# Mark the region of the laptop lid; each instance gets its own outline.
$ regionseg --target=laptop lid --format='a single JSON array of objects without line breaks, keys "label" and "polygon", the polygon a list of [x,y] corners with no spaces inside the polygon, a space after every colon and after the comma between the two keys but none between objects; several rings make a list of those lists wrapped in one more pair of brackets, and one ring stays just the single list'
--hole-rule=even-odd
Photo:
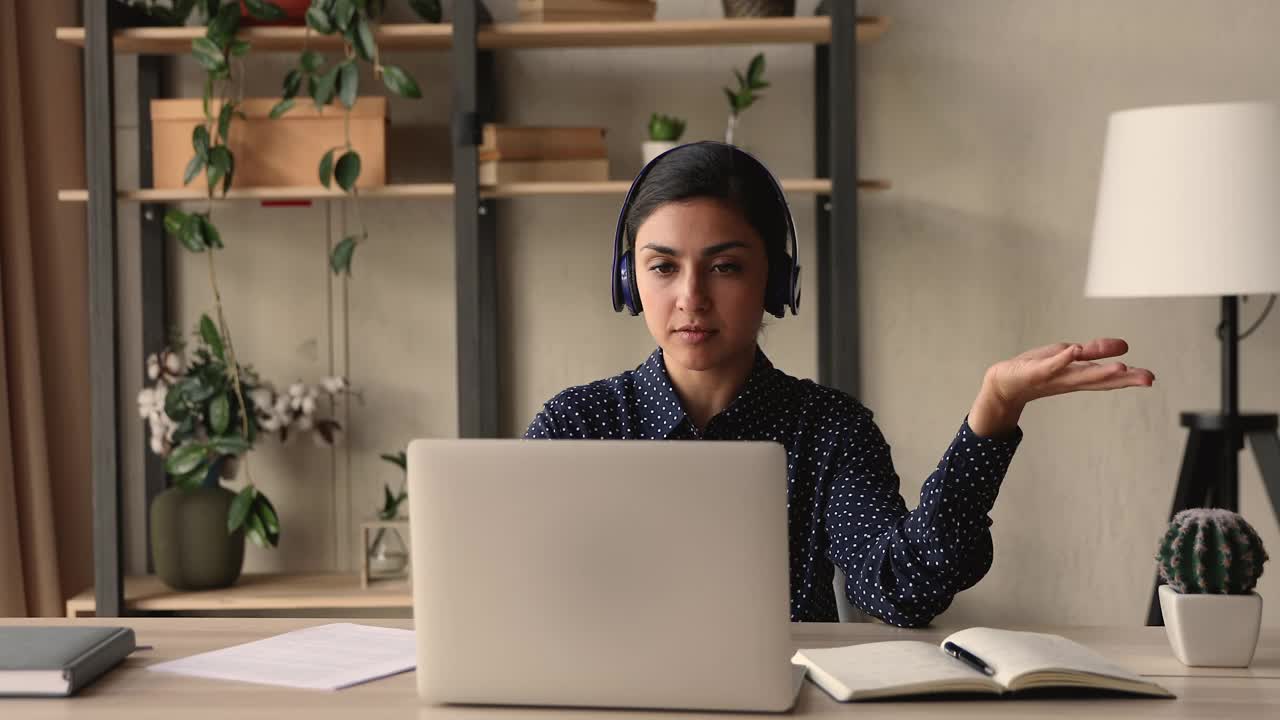
[{"label": "laptop lid", "polygon": [[445,440],[416,440],[407,450],[419,694],[433,702],[782,711],[793,705],[797,686],[790,663],[786,456],[781,444],[760,442]]}]

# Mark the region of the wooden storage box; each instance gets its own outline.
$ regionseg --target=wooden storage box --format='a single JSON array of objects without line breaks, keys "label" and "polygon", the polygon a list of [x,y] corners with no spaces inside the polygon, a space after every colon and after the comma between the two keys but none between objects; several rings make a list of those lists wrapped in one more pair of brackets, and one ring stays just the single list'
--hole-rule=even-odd
[{"label": "wooden storage box", "polygon": [[[235,158],[233,188],[264,187],[314,187],[319,185],[318,163],[329,148],[345,146],[344,115],[342,107],[334,103],[319,112],[308,98],[298,97],[294,109],[274,121],[268,115],[279,98],[246,98],[240,106],[247,119],[237,117],[232,124],[229,144]],[[152,160],[154,188],[181,188],[186,167],[193,155],[192,136],[195,127],[204,120],[202,99],[153,99],[150,107],[153,139]],[[385,142],[387,115],[386,97],[360,97],[351,110],[350,132],[351,142],[361,159],[361,171],[357,187],[372,187],[386,184]],[[202,173],[189,184],[192,188],[203,189],[205,180]],[[210,110],[216,118],[221,104],[214,103]]]}]

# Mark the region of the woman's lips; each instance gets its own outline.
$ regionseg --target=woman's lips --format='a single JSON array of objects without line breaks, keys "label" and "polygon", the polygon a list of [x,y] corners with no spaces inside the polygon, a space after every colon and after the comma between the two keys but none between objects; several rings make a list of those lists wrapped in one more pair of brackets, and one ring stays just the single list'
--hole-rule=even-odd
[{"label": "woman's lips", "polygon": [[717,333],[717,331],[704,328],[696,329],[682,329],[674,331],[673,335],[682,342],[692,345],[700,344],[707,341]]}]

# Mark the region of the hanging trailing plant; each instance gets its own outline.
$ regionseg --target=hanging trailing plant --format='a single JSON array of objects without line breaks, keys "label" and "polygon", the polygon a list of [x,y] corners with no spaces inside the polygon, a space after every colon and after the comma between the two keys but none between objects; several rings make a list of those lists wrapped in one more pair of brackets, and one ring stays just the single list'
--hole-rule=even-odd
[{"label": "hanging trailing plant", "polygon": [[[232,404],[226,396],[210,395],[219,408],[212,408],[210,428],[217,432],[213,438],[199,438],[178,448],[165,467],[178,481],[197,476],[216,461],[243,456],[246,485],[239,493],[227,521],[229,533],[243,527],[258,545],[277,545],[279,534],[275,511],[268,499],[256,488],[246,453],[254,441],[256,432],[251,412],[221,413],[222,404],[242,409],[253,407],[245,401],[250,380],[237,360],[218,285],[214,251],[225,247],[212,218],[213,199],[219,192],[224,197],[234,183],[235,157],[228,143],[233,122],[245,115],[239,110],[242,88],[237,87],[233,66],[251,49],[248,42],[235,38],[242,17],[240,0],[201,0],[195,3],[175,2],[171,11],[184,22],[194,8],[202,14],[206,27],[205,35],[192,41],[192,56],[206,72],[203,87],[203,120],[192,132],[193,155],[184,172],[184,184],[189,184],[204,172],[207,204],[203,212],[185,212],[173,207],[164,218],[165,229],[188,251],[205,255],[217,320],[201,319],[201,336],[215,350],[235,400]],[[246,0],[245,6],[253,16],[268,20],[284,17],[279,7],[266,0]],[[233,416],[240,421],[235,425],[223,421]],[[191,397],[180,395],[184,401],[196,401]]]},{"label": "hanging trailing plant", "polygon": [[[359,62],[367,63],[390,91],[402,97],[417,99],[422,97],[420,88],[412,76],[401,67],[382,62],[376,40],[376,30],[385,9],[385,0],[313,0],[306,14],[307,34],[338,35],[342,38],[342,55],[334,59],[306,46],[298,57],[297,65],[284,76],[282,83],[282,99],[271,109],[270,118],[278,118],[291,111],[304,88],[319,112],[323,112],[336,98],[344,114],[344,145],[327,148],[321,155],[318,167],[319,181],[327,189],[335,182],[353,202],[358,228],[335,245],[330,255],[330,266],[334,274],[350,274],[353,255],[358,244],[368,240],[368,231],[362,219],[357,184],[361,170],[361,159],[350,138],[350,116],[359,94]],[[441,16],[439,0],[410,0],[409,5],[423,20],[439,23]]]}]

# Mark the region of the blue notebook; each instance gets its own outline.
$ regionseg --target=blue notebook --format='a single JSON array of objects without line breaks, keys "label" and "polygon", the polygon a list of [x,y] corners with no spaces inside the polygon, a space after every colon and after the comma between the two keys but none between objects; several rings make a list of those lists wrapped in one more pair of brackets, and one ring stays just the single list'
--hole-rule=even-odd
[{"label": "blue notebook", "polygon": [[132,629],[123,627],[49,626],[0,626],[0,696],[69,696],[108,671],[136,649],[135,636]]}]

